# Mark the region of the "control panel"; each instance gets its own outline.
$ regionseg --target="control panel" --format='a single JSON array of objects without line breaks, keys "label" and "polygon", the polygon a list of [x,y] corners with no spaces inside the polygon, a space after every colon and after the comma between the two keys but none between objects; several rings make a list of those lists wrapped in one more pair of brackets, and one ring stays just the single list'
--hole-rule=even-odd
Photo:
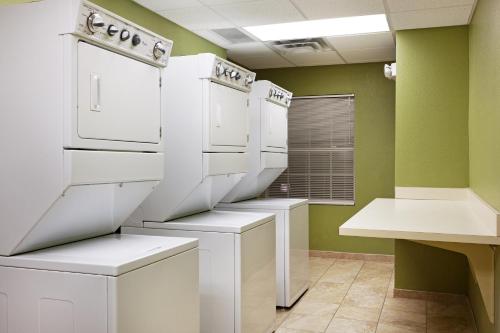
[{"label": "control panel", "polygon": [[215,57],[215,61],[213,65],[212,76],[215,80],[220,82],[224,84],[232,86],[242,90],[250,91],[252,83],[255,81],[255,73],[254,73],[243,68],[219,57]]},{"label": "control panel", "polygon": [[287,107],[289,107],[291,102],[292,97],[292,93],[277,86],[273,85],[272,84],[268,91],[268,95],[267,95],[266,99],[275,103],[283,105]]},{"label": "control panel", "polygon": [[169,40],[165,38],[139,27],[135,24],[111,13],[87,1],[83,1],[79,10],[76,29],[76,34],[97,43],[140,59],[152,64],[163,67],[167,65],[168,59],[170,55],[173,43]]}]

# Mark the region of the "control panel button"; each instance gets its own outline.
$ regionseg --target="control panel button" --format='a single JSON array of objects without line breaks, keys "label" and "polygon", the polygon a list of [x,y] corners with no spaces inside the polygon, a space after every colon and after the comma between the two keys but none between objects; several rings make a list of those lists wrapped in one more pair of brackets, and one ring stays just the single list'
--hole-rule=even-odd
[{"label": "control panel button", "polygon": [[141,39],[139,35],[138,34],[134,34],[134,36],[132,38],[132,45],[135,46],[139,45],[141,43]]},{"label": "control panel button", "polygon": [[129,39],[130,37],[130,32],[128,30],[124,29],[123,29],[120,34],[120,39],[121,41],[125,41]]},{"label": "control panel button", "polygon": [[216,76],[218,77],[222,75],[225,71],[225,69],[223,65],[219,62],[216,66]]},{"label": "control panel button", "polygon": [[235,77],[235,81],[236,79],[237,81],[241,79],[241,74],[238,72],[237,72]]},{"label": "control panel button", "polygon": [[105,26],[105,23],[101,15],[100,15],[96,13],[92,13],[88,18],[87,21],[87,25],[90,31],[93,33],[97,32],[99,29]]},{"label": "control panel button", "polygon": [[119,31],[119,30],[116,26],[111,24],[111,25],[108,26],[107,32],[109,36],[113,36],[116,35]]},{"label": "control panel button", "polygon": [[238,73],[234,70],[233,69],[230,73],[230,77],[231,79],[235,79],[237,74]]},{"label": "control panel button", "polygon": [[254,81],[253,77],[251,75],[247,75],[247,77],[245,79],[245,84],[246,86],[250,86]]},{"label": "control panel button", "polygon": [[161,58],[166,52],[166,50],[165,45],[161,42],[157,42],[154,47],[153,50],[153,56],[157,59]]}]

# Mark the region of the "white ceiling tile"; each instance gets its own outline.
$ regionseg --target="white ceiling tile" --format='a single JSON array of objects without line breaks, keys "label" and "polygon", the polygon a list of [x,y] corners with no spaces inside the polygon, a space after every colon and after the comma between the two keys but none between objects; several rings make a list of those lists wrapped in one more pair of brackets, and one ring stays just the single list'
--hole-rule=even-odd
[{"label": "white ceiling tile", "polygon": [[386,0],[389,8],[389,12],[395,12],[415,10],[431,9],[436,8],[445,7],[460,6],[473,5],[475,0]]},{"label": "white ceiling tile", "polygon": [[367,49],[351,50],[347,50],[339,52],[345,60],[349,63],[361,63],[372,62],[391,61],[395,61],[395,48],[379,48],[375,49]]},{"label": "white ceiling tile", "polygon": [[235,26],[214,12],[209,7],[201,6],[203,7],[198,7],[178,9],[164,11],[160,11],[159,14],[176,23],[190,30],[205,30],[221,28],[230,28]]},{"label": "white ceiling tile", "polygon": [[254,42],[252,43],[248,43],[236,44],[232,45],[227,48],[227,52],[229,57],[234,57],[243,56],[241,57],[250,56],[257,56],[268,55],[275,52],[261,42]]},{"label": "white ceiling tile", "polygon": [[380,48],[394,48],[395,45],[393,36],[391,32],[384,32],[382,33],[375,33],[369,34],[348,36],[330,37],[326,38],[329,43],[337,50],[339,51],[355,49]]},{"label": "white ceiling tile", "polygon": [[325,65],[344,64],[344,62],[337,52],[333,51],[324,51],[322,52],[318,52],[296,53],[288,53],[283,56],[291,62],[298,66],[314,66]]},{"label": "white ceiling tile", "polygon": [[210,30],[194,30],[193,32],[198,35],[219,46],[224,48],[228,48],[231,44],[231,43],[219,35]]},{"label": "white ceiling tile", "polygon": [[172,9],[188,8],[193,7],[199,7],[203,5],[197,0],[140,0],[133,0],[148,9],[155,11],[160,11]]},{"label": "white ceiling tile", "polygon": [[308,19],[317,19],[341,17],[380,14],[385,13],[385,9],[383,4],[383,0],[291,0]]},{"label": "white ceiling tile", "polygon": [[235,57],[229,57],[229,59],[234,61],[247,67],[251,69],[279,68],[284,67],[294,67],[294,65],[275,53],[266,55],[250,56],[243,56],[243,55]]},{"label": "white ceiling tile", "polygon": [[[227,4],[231,4],[245,2],[256,1],[254,0],[198,0],[202,3],[206,5],[212,6],[213,5]],[[180,0],[176,0],[178,1]]]},{"label": "white ceiling tile", "polygon": [[469,17],[472,10],[472,6],[463,6],[459,7],[452,7],[422,10],[402,12],[390,13],[391,20],[393,29],[398,30],[423,28],[440,27],[445,26],[464,25],[468,24]]},{"label": "white ceiling tile", "polygon": [[296,8],[287,0],[258,0],[260,1],[243,2],[211,6],[215,11],[236,25],[242,27],[256,25],[270,24],[287,22],[304,20],[304,18]]}]

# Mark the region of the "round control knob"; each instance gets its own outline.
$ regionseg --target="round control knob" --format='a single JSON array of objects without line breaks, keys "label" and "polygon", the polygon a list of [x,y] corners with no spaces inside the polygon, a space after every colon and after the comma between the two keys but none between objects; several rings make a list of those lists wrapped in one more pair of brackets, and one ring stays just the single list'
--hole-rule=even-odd
[{"label": "round control knob", "polygon": [[156,42],[153,49],[153,56],[157,59],[161,58],[164,54],[165,56],[166,50],[165,45],[161,42]]},{"label": "round control knob", "polygon": [[103,20],[102,16],[96,13],[94,13],[90,15],[87,20],[87,25],[90,31],[93,33],[97,32],[99,29],[105,26],[104,20]]},{"label": "round control knob", "polygon": [[234,70],[233,69],[230,73],[230,77],[231,79],[235,79],[237,74],[238,73]]},{"label": "round control knob", "polygon": [[120,31],[119,30],[115,25],[109,25],[107,31],[107,32],[109,36],[113,36]]},{"label": "round control knob", "polygon": [[247,77],[245,79],[245,85],[247,86],[251,85],[254,81],[254,79],[251,75],[247,75]]},{"label": "round control knob", "polygon": [[130,32],[128,30],[124,29],[123,29],[120,34],[120,39],[121,41],[125,41],[129,39],[130,37]]},{"label": "round control knob", "polygon": [[225,71],[225,69],[223,65],[221,64],[223,63],[218,63],[216,66],[216,76],[218,77],[224,73]]},{"label": "round control knob", "polygon": [[139,45],[141,43],[141,39],[139,35],[138,34],[134,34],[134,36],[132,38],[132,45],[135,46]]}]

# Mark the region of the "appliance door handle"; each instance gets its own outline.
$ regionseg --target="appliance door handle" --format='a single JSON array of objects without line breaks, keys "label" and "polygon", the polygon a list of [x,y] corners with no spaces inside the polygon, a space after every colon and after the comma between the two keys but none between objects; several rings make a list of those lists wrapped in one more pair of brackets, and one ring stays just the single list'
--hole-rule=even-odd
[{"label": "appliance door handle", "polygon": [[272,134],[272,119],[271,112],[268,112],[268,134]]},{"label": "appliance door handle", "polygon": [[93,111],[100,112],[102,108],[101,107],[101,80],[100,75],[95,73],[91,73],[91,83],[90,110]]},{"label": "appliance door handle", "polygon": [[215,123],[216,127],[220,128],[222,125],[222,109],[220,104],[217,104],[216,109],[216,116]]}]

